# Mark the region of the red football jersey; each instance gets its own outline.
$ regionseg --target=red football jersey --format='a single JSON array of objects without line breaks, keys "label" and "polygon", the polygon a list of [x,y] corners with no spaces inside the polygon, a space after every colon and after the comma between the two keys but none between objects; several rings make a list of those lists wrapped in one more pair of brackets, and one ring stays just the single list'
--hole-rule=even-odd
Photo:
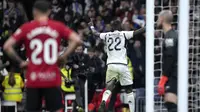
[{"label": "red football jersey", "polygon": [[29,64],[26,73],[27,84],[25,85],[28,87],[37,87],[35,88],[51,87],[60,86],[61,84],[61,79],[60,72],[59,68],[57,64],[57,60],[59,55],[59,48],[61,41],[62,38],[67,39],[72,31],[63,24],[59,22],[52,20],[50,20],[42,22],[36,21],[35,20],[21,26],[13,35],[12,38],[14,38],[19,44],[19,42],[24,44],[26,49],[26,55],[29,60]]}]

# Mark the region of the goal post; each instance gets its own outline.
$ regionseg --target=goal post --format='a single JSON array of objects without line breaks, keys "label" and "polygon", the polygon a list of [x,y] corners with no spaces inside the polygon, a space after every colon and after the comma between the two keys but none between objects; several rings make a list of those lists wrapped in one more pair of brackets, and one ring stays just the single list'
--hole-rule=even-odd
[{"label": "goal post", "polygon": [[146,112],[148,109],[148,112],[154,112],[154,0],[146,0],[146,19],[146,51],[146,75],[145,73],[146,77]]},{"label": "goal post", "polygon": [[179,36],[178,41],[178,112],[188,112],[188,74],[188,64],[189,56],[188,58],[189,46],[189,11],[189,0],[179,0],[179,22],[178,26],[179,26],[178,32]]}]

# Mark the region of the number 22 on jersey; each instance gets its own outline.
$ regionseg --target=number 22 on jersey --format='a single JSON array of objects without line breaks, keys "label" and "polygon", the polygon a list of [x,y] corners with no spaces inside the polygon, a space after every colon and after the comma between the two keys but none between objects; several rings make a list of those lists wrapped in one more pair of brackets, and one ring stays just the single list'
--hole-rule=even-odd
[{"label": "number 22 on jersey", "polygon": [[[43,62],[49,65],[52,65],[56,63],[58,54],[58,45],[56,40],[51,38],[46,39],[43,43],[39,38],[38,40],[37,38],[32,40],[31,41],[29,46],[31,50],[33,50],[32,54],[31,55],[31,59],[33,64],[38,65],[42,64],[42,62]],[[38,56],[43,52],[42,57]],[[43,60],[42,58],[43,56]]]},{"label": "number 22 on jersey", "polygon": [[114,38],[116,39],[112,38],[108,38],[107,43],[108,41],[108,50],[111,51],[116,50],[117,51],[121,50],[120,46],[119,46],[121,43],[121,39],[118,37]]}]

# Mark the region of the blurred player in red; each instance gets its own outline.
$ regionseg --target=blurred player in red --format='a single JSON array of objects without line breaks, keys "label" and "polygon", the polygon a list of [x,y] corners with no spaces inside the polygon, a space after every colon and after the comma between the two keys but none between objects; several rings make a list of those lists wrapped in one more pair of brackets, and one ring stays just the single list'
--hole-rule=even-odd
[{"label": "blurred player in red", "polygon": [[[61,90],[60,88],[61,82],[61,78],[59,69],[58,64],[65,61],[69,55],[71,53],[75,50],[78,45],[82,43],[77,33],[71,30],[63,24],[59,22],[49,19],[48,17],[50,13],[50,3],[46,1],[39,0],[34,3],[33,12],[34,20],[30,22],[23,24],[8,40],[4,45],[4,50],[7,52],[8,56],[19,64],[22,69],[27,67],[26,74],[27,83],[26,109],[27,112],[39,112],[41,109],[42,98],[45,97],[46,106],[47,110],[53,112],[57,112],[63,109]],[[23,61],[17,54],[13,48],[14,45],[19,43],[24,44],[26,49],[26,55],[30,62]],[[61,39],[70,40],[70,43],[67,50],[62,54],[64,55],[59,56],[59,48],[61,41]]]}]

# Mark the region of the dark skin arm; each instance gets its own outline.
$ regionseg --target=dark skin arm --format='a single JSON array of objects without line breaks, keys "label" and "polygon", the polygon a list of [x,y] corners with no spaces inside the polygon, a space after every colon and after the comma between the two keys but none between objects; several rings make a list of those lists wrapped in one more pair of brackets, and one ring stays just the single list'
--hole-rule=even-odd
[{"label": "dark skin arm", "polygon": [[[92,21],[87,24],[89,25],[91,29],[93,34],[96,36],[100,36],[100,33],[99,32],[95,30],[93,22]],[[145,32],[146,31],[146,27],[143,27],[139,29],[135,31],[134,30],[133,37]]]},{"label": "dark skin arm", "polygon": [[146,27],[144,27],[139,29],[135,31],[134,30],[133,37],[138,35],[142,33],[145,33],[146,29]]},{"label": "dark skin arm", "polygon": [[100,36],[100,32],[99,32],[95,30],[93,22],[92,21],[87,24],[90,26],[90,27],[93,34],[94,35],[99,37]]}]

